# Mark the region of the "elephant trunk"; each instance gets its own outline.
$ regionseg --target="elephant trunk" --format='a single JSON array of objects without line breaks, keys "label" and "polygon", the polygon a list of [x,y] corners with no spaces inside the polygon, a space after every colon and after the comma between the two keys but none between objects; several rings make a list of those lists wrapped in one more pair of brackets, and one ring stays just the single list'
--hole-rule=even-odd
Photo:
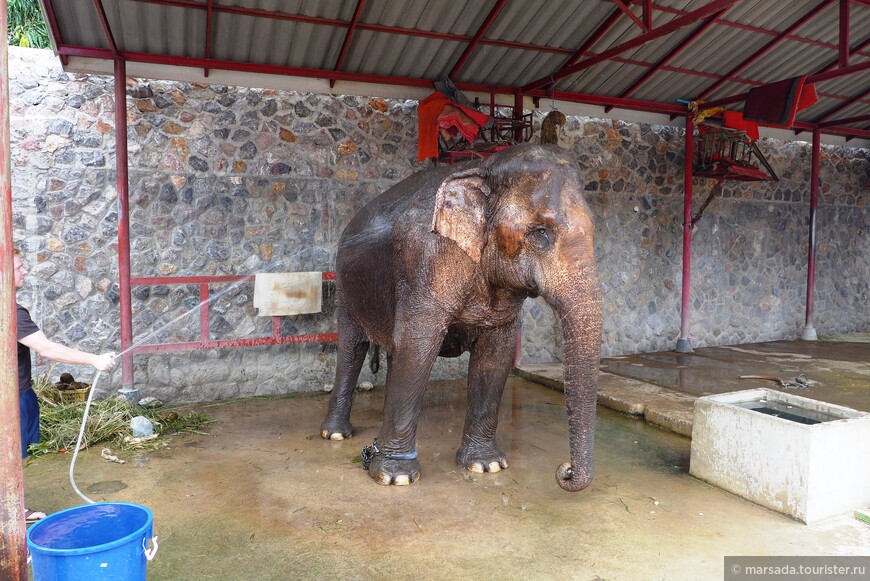
[{"label": "elephant trunk", "polygon": [[564,384],[570,448],[570,462],[561,464],[556,472],[556,480],[565,491],[578,491],[587,487],[592,481],[594,469],[594,437],[598,380],[601,349],[601,306],[600,287],[595,263],[565,277],[552,287],[554,291],[543,296],[560,317],[564,338]]}]

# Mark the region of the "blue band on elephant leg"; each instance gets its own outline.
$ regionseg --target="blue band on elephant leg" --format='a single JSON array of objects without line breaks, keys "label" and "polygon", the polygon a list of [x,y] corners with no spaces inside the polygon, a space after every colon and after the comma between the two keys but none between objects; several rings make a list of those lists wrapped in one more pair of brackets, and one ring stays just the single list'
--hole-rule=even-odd
[{"label": "blue band on elephant leg", "polygon": [[394,454],[382,453],[377,446],[377,440],[375,439],[372,445],[363,447],[360,455],[363,468],[367,470],[375,456],[380,456],[386,459],[401,460],[409,460],[416,459],[418,455],[417,449],[411,452]]}]

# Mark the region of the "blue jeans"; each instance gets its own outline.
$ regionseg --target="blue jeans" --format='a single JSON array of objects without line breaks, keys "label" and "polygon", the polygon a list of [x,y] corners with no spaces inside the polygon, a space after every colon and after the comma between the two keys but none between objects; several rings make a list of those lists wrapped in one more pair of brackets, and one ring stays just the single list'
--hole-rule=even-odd
[{"label": "blue jeans", "polygon": [[37,397],[33,389],[28,389],[19,393],[22,458],[28,457],[27,448],[30,443],[39,443],[39,409]]}]

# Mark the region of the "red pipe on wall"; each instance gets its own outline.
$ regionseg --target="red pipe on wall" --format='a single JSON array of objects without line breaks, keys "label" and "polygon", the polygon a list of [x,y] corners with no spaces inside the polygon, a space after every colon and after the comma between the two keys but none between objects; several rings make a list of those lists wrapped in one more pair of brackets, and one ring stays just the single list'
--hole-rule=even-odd
[{"label": "red pipe on wall", "polygon": [[817,335],[814,325],[814,297],[815,275],[816,229],[816,217],[819,193],[820,142],[820,130],[816,127],[813,132],[811,168],[810,206],[809,229],[806,308],[805,325],[801,339],[808,340],[817,340]]},{"label": "red pipe on wall", "polygon": [[685,133],[684,201],[682,284],[681,327],[675,350],[680,353],[692,353],[692,347],[689,338],[690,295],[691,287],[691,244],[692,236],[693,164],[694,142],[694,123],[693,116],[691,112],[686,114]]},{"label": "red pipe on wall", "polygon": [[[121,351],[126,351],[132,344],[132,315],[130,267],[129,193],[126,100],[126,65],[124,60],[119,58],[114,61],[115,132],[116,150],[116,185],[118,200],[118,258],[119,270]],[[122,388],[129,389],[133,387],[133,353],[123,353],[122,358]]]}]

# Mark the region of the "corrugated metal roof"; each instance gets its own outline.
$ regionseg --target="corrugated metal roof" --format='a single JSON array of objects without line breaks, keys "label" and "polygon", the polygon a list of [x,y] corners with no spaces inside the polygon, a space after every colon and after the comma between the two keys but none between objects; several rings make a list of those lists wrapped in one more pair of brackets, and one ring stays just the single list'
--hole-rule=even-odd
[{"label": "corrugated metal roof", "polygon": [[[139,64],[166,78],[189,78],[192,70],[200,70],[204,81],[211,70],[253,73],[263,86],[294,86],[292,79],[323,79],[337,84],[331,91],[341,92],[343,83],[366,83],[373,95],[388,85],[424,88],[450,73],[464,91],[511,93],[525,87],[525,96],[548,96],[554,87],[565,100],[600,102],[606,97],[619,107],[672,112],[677,99],[718,99],[744,93],[756,85],[838,69],[841,9],[839,0],[654,0],[651,30],[646,30],[643,0],[625,1],[632,15],[614,2],[563,0],[291,0],[102,0],[41,0],[49,20],[54,46],[68,71],[93,71],[96,62],[125,58],[129,70]],[[826,112],[837,110],[834,117],[865,115],[870,103],[870,66],[849,75],[817,83],[821,102],[798,116],[803,123],[827,122]],[[850,66],[870,62],[870,0],[849,1]],[[870,139],[870,122],[849,123],[858,131],[825,130]],[[107,35],[96,6],[104,6]],[[610,58],[598,57],[607,50]]]}]

